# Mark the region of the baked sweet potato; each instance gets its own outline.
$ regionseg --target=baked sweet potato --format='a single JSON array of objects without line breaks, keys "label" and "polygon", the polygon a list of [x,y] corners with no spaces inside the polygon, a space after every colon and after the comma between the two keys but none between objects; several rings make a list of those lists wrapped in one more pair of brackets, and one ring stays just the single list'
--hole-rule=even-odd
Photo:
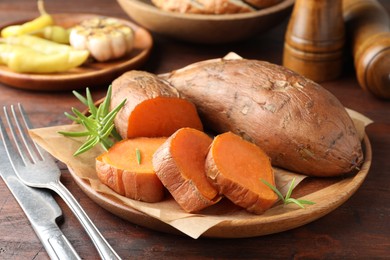
[{"label": "baked sweet potato", "polygon": [[264,151],[254,144],[245,140],[241,137],[230,132],[227,132],[215,137],[208,153],[205,165],[207,177],[218,191],[234,203],[244,208],[248,211],[257,214],[262,214],[268,209],[277,201],[278,197],[271,189],[262,182],[263,179],[275,186],[275,182],[273,170],[270,159]]},{"label": "baked sweet potato", "polygon": [[96,158],[96,170],[99,180],[106,185],[119,194],[132,199],[147,202],[156,202],[161,201],[164,197],[165,189],[161,182],[155,173],[152,163],[152,157],[155,151],[165,142],[166,138],[147,138],[141,137],[139,138],[129,139],[118,142],[107,151]]},{"label": "baked sweet potato", "polygon": [[127,101],[122,109],[120,110],[115,118],[114,123],[118,132],[122,138],[147,137],[168,137],[177,130],[183,127],[189,127],[201,130],[203,129],[202,123],[199,117],[195,106],[189,101],[181,98],[177,90],[155,75],[147,72],[133,70],[125,73],[113,81],[112,88],[111,109],[119,105],[126,97]]},{"label": "baked sweet potato", "polygon": [[207,180],[205,172],[205,161],[212,138],[203,132],[190,128],[182,128],[175,132],[155,153],[153,157],[153,165],[157,175],[163,184],[169,191],[180,206],[187,212],[196,212],[216,203],[219,199],[218,192]]},{"label": "baked sweet potato", "polygon": [[258,145],[271,157],[273,165],[312,176],[336,176],[350,172],[361,164],[363,159],[362,149],[357,132],[351,119],[343,106],[336,97],[324,88],[312,81],[284,67],[262,61],[241,59],[235,60],[217,59],[196,63],[162,76],[167,80],[186,98],[195,104],[202,119],[203,123],[218,133],[231,131]]},{"label": "baked sweet potato", "polygon": [[257,10],[245,1],[239,0],[216,0],[212,1],[208,0],[180,0],[182,1],[174,0],[152,0],[152,3],[157,7],[163,10],[172,12],[194,14],[226,14],[243,13],[252,12]]}]

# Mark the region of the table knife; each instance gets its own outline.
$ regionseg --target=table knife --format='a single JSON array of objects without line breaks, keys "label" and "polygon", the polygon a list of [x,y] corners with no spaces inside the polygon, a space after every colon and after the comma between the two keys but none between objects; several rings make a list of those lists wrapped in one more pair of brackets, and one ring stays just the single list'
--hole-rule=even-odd
[{"label": "table knife", "polygon": [[62,216],[62,212],[59,206],[50,193],[46,190],[34,189],[23,184],[16,175],[9,160],[3,144],[4,143],[0,142],[0,174],[9,189],[25,213],[33,228],[46,250],[51,259],[64,259],[68,260],[75,259],[81,259],[68,240],[64,235],[56,223],[56,219]]}]

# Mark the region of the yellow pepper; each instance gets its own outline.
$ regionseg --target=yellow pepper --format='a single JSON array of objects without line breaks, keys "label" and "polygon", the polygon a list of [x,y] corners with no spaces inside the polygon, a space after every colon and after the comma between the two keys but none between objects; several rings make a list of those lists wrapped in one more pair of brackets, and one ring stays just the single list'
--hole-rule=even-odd
[{"label": "yellow pepper", "polygon": [[2,43],[10,45],[18,45],[31,48],[35,50],[35,51],[42,52],[46,54],[55,54],[59,52],[64,52],[68,51],[75,50],[74,48],[69,45],[57,43],[52,41],[41,38],[36,36],[30,35],[21,35],[19,36],[15,36],[4,38],[0,40],[0,43]]},{"label": "yellow pepper", "polygon": [[16,45],[0,44],[0,64],[6,64],[12,71],[23,73],[48,73],[63,72],[79,66],[85,62],[89,55],[88,51],[77,50],[73,50],[51,54],[47,54],[40,52],[28,47]]},{"label": "yellow pepper", "polygon": [[36,18],[21,25],[13,25],[6,27],[1,31],[1,35],[2,37],[6,37],[20,35],[33,32],[41,29],[47,26],[55,24],[54,23],[54,21],[52,17],[47,13],[46,12],[44,8],[43,0],[39,0],[37,1],[39,12],[40,12],[40,16]]},{"label": "yellow pepper", "polygon": [[52,26],[47,26],[39,30],[32,32],[31,35],[37,36],[52,41],[63,44],[69,44],[69,38],[71,29],[67,29],[63,27],[56,25],[50,25]]}]

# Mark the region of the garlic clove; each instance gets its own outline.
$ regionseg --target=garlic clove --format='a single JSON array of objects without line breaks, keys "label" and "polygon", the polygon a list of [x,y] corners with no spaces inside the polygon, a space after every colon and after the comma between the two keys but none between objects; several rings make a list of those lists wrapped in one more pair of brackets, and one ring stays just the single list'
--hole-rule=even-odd
[{"label": "garlic clove", "polygon": [[112,58],[112,54],[110,40],[105,34],[96,34],[92,37],[89,37],[87,43],[87,47],[93,57],[97,60],[102,62],[103,61],[110,60],[108,59]]}]

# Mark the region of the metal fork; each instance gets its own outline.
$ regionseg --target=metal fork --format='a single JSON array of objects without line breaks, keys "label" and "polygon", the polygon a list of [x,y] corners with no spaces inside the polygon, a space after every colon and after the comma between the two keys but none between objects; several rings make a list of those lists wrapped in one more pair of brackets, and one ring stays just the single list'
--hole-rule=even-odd
[{"label": "metal fork", "polygon": [[67,204],[76,216],[88,234],[102,259],[121,259],[105,239],[70,192],[60,181],[61,172],[51,156],[51,155],[37,145],[28,135],[28,131],[31,127],[29,120],[20,103],[17,110],[11,105],[9,109],[3,107],[6,123],[7,121],[10,134],[9,136],[5,127],[0,118],[1,135],[7,151],[8,156],[15,171],[24,184],[33,187],[50,189],[56,192]]}]

